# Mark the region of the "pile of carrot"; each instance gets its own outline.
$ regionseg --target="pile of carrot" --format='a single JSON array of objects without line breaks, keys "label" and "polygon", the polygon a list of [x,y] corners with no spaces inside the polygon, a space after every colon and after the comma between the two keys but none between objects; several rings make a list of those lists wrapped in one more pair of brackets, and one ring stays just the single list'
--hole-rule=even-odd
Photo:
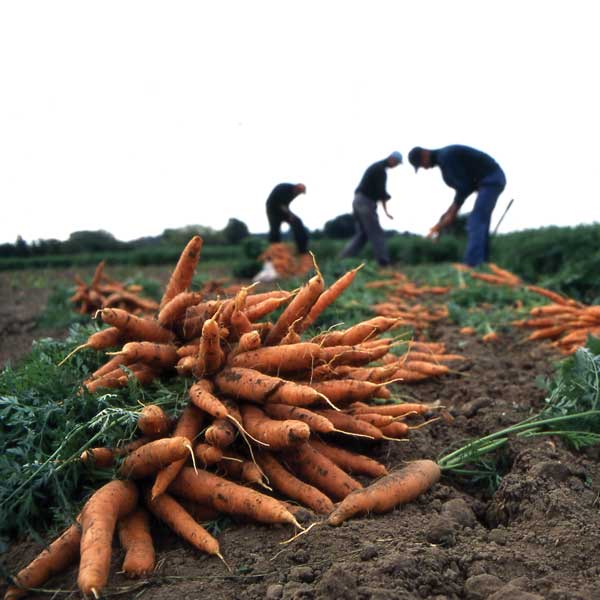
[{"label": "pile of carrot", "polygon": [[306,275],[313,267],[313,261],[309,254],[305,254],[298,256],[295,255],[290,245],[283,243],[273,243],[259,256],[259,260],[266,262],[268,261],[272,263],[275,270],[280,278]]},{"label": "pile of carrot", "polygon": [[101,308],[116,307],[137,314],[153,312],[158,308],[158,304],[152,300],[143,297],[139,295],[143,288],[138,285],[130,285],[126,286],[120,282],[110,278],[104,272],[105,262],[101,261],[96,268],[90,285],[78,276],[75,276],[77,287],[74,293],[69,299],[81,314],[92,314]]},{"label": "pile of carrot", "polygon": [[[203,247],[198,235],[187,244],[171,276],[155,316],[140,317],[118,308],[103,308],[98,314],[108,327],[91,336],[85,347],[109,351],[110,359],[83,384],[82,393],[121,387],[132,377],[144,384],[163,376],[182,376],[189,402],[179,414],[166,414],[160,407],[150,404],[141,409],[138,421],[139,438],[116,448],[90,448],[81,456],[83,464],[115,469],[118,478],[96,491],[88,501],[74,524],[32,563],[17,574],[4,599],[13,600],[26,594],[25,588],[39,586],[53,574],[80,559],[78,584],[84,595],[98,597],[108,582],[112,539],[116,531],[126,553],[123,571],[134,578],[152,572],[156,560],[149,527],[151,517],[163,521],[178,535],[201,551],[222,558],[218,542],[199,523],[223,513],[263,523],[287,523],[301,528],[295,516],[300,506],[322,515],[338,515],[329,522],[336,525],[354,514],[388,511],[407,498],[401,485],[393,495],[387,483],[371,493],[354,475],[376,479],[391,476],[384,465],[367,456],[348,451],[338,441],[345,436],[377,441],[406,439],[412,427],[419,427],[433,409],[425,404],[372,404],[372,399],[388,399],[391,395],[388,385],[401,378],[410,381],[443,373],[443,362],[462,358],[446,354],[443,345],[408,341],[404,355],[391,355],[395,341],[382,335],[396,325],[398,319],[378,316],[342,330],[329,331],[305,341],[302,335],[353,281],[360,267],[349,271],[327,288],[319,271],[295,293],[280,291],[258,293],[244,287],[232,298],[207,301],[189,288]],[[345,516],[334,513],[337,503],[362,490],[369,491]],[[265,320],[273,311],[283,308],[275,322]],[[384,506],[378,499],[386,494]]]},{"label": "pile of carrot", "polygon": [[530,328],[535,330],[525,338],[529,341],[542,340],[547,340],[563,354],[568,355],[573,354],[577,349],[585,344],[589,335],[600,337],[600,306],[583,304],[546,289],[533,286],[527,286],[529,290],[542,295],[552,300],[550,304],[532,308],[530,312],[530,318],[512,322],[516,327]]},{"label": "pile of carrot", "polygon": [[549,341],[563,354],[568,355],[572,354],[585,343],[589,335],[600,336],[600,305],[587,305],[541,286],[523,284],[519,277],[506,270],[500,268],[493,263],[488,263],[492,274],[469,272],[470,277],[496,285],[507,285],[513,287],[521,284],[529,291],[550,300],[550,304],[535,307],[530,310],[530,318],[513,321],[513,326],[535,330],[526,337],[526,341]]}]

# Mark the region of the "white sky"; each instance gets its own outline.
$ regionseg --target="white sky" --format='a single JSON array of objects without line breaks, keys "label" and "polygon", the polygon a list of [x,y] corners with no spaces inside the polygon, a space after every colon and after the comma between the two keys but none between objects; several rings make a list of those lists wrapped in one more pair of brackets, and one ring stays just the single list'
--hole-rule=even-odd
[{"label": "white sky", "polygon": [[[168,1],[4,0],[0,6],[0,242],[67,237],[72,231],[105,229],[123,240],[162,233],[163,229],[201,223],[221,230],[230,216],[244,220],[253,232],[267,231],[264,203],[272,187],[281,181],[304,182],[308,191],[291,205],[309,228],[321,228],[325,221],[350,210],[354,189],[367,166],[397,149],[405,155],[412,146],[438,147],[453,143],[469,144],[491,154],[504,168],[509,182],[491,221],[494,226],[511,197],[516,200],[499,231],[554,224],[569,225],[597,221],[599,179],[598,156],[600,95],[597,84],[600,41],[594,1],[480,0],[313,0]],[[438,168],[416,174],[408,163],[388,172],[389,209],[396,219],[382,225],[424,234],[453,200],[452,190],[443,184]]]}]

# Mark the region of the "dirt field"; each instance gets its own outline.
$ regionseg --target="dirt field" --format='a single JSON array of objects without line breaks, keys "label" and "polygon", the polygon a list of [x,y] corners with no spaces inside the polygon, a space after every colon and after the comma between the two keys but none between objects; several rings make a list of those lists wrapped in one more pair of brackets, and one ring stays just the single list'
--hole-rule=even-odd
[{"label": "dirt field", "polygon": [[[337,529],[321,524],[289,544],[281,544],[295,533],[288,527],[234,523],[218,535],[222,552],[231,569],[230,573],[220,560],[203,556],[162,528],[156,528],[158,569],[150,579],[134,583],[118,574],[123,553],[115,546],[111,583],[104,597],[141,598],[145,600],[193,600],[203,597],[219,600],[243,599],[328,600],[490,599],[497,600],[600,600],[600,518],[598,502],[600,475],[597,447],[580,454],[567,450],[561,442],[542,438],[532,441],[517,440],[510,445],[505,476],[499,489],[491,495],[484,489],[462,487],[460,480],[445,478],[421,499],[390,514],[352,520]],[[539,344],[515,344],[516,339],[503,338],[497,345],[486,345],[475,339],[459,337],[454,326],[437,325],[430,337],[445,341],[450,352],[459,352],[470,358],[461,373],[401,390],[424,402],[440,402],[455,417],[452,423],[439,421],[411,433],[410,442],[353,443],[353,448],[373,455],[391,468],[415,458],[435,458],[465,441],[520,420],[542,405],[544,394],[536,384],[535,377],[549,375],[556,356]],[[5,313],[15,303],[7,302],[2,284],[2,363],[40,334],[27,325],[43,304],[43,293],[39,292],[37,309],[32,300],[15,292],[22,326],[14,332],[5,326]],[[2,559],[9,572],[18,569],[41,549],[37,543],[24,542],[14,545]],[[47,589],[62,590],[55,598],[79,598],[76,588],[77,569],[50,581]],[[53,595],[31,594],[30,598],[49,598]]]}]

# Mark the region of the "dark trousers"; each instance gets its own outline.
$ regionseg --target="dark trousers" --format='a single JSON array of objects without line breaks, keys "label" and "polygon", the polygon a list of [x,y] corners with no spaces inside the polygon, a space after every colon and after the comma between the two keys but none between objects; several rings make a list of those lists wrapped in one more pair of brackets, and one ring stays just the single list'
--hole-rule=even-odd
[{"label": "dark trousers", "polygon": [[381,266],[390,265],[390,260],[383,229],[380,224],[377,212],[377,203],[361,193],[356,193],[353,202],[353,213],[355,221],[355,235],[342,251],[340,257],[343,258],[356,256],[362,249],[368,241],[370,242],[376,259]]},{"label": "dark trousers", "polygon": [[474,267],[489,260],[489,233],[491,217],[498,198],[506,186],[506,179],[502,170],[498,169],[480,182],[474,207],[468,219],[467,228],[468,237],[464,261],[468,266]]},{"label": "dark trousers", "polygon": [[299,254],[306,254],[308,251],[308,232],[300,218],[293,214],[288,215],[276,210],[267,211],[267,215],[269,223],[269,243],[279,243],[281,240],[281,225],[285,222],[289,224]]}]

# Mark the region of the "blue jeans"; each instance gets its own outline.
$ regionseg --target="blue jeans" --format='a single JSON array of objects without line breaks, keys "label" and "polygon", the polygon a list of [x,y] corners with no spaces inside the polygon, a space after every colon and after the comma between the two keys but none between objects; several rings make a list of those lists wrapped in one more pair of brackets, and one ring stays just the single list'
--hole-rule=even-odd
[{"label": "blue jeans", "polygon": [[499,167],[496,171],[486,177],[480,182],[476,201],[468,220],[467,227],[468,238],[464,261],[468,266],[474,267],[489,260],[489,232],[491,217],[498,198],[506,186],[506,177]]}]

